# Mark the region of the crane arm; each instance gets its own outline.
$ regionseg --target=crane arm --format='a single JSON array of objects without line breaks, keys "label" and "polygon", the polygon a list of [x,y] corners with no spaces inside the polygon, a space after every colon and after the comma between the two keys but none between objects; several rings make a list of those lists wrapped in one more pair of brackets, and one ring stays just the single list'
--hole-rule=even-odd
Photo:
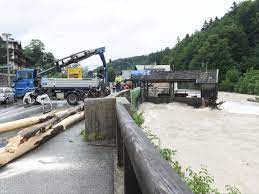
[{"label": "crane arm", "polygon": [[91,50],[87,50],[76,53],[73,54],[69,56],[55,61],[54,64],[56,64],[52,67],[37,74],[37,77],[41,77],[50,73],[54,71],[59,72],[61,71],[61,69],[71,64],[76,63],[83,60],[95,55],[99,55],[102,61],[104,69],[105,75],[105,79],[107,79],[107,66],[103,52],[104,54],[105,50],[105,47],[100,47],[102,48],[99,48]]}]

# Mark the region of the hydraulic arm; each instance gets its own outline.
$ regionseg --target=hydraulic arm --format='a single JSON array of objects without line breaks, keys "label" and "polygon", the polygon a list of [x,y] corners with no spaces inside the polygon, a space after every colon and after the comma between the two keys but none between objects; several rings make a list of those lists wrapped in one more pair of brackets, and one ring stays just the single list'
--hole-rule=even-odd
[{"label": "hydraulic arm", "polygon": [[[99,48],[91,50],[87,50],[76,53],[73,54],[69,56],[55,61],[54,64],[56,64],[52,67],[46,70],[42,71],[37,74],[37,78],[39,79],[43,76],[49,74],[47,73],[56,72],[61,72],[62,68],[74,63],[78,63],[78,62],[88,58],[95,55],[99,55],[102,61],[104,70],[104,80],[106,84],[108,82],[107,71],[107,66],[106,61],[104,56],[105,48],[106,47],[102,47],[100,48]],[[39,82],[38,82],[39,84],[41,83]]]}]

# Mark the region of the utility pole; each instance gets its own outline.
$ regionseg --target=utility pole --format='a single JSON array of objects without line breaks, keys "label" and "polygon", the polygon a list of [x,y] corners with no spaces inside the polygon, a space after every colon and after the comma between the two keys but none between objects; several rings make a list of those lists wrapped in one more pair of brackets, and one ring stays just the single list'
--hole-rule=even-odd
[{"label": "utility pole", "polygon": [[7,55],[7,66],[8,70],[7,68],[8,72],[8,86],[11,87],[11,82],[10,71],[9,56],[9,47],[8,49],[9,43],[8,44],[9,37],[12,35],[8,33],[3,33],[2,35],[6,37],[6,47],[7,51],[6,49]]}]

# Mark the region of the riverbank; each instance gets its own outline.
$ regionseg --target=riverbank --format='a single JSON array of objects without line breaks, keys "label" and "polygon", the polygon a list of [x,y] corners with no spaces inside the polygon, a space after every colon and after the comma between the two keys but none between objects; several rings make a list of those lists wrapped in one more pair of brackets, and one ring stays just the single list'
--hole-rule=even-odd
[{"label": "riverbank", "polygon": [[176,159],[185,167],[189,166],[197,172],[202,164],[207,166],[209,171],[215,179],[215,185],[221,192],[225,192],[225,185],[229,184],[237,187],[242,193],[254,193],[259,191],[259,186],[257,182],[259,175],[259,103],[247,102],[247,98],[252,97],[251,95],[247,95],[231,93],[219,92],[219,99],[225,101],[222,107],[223,111],[215,110],[210,110],[209,108],[195,109],[186,105],[177,103],[163,104],[159,104],[145,103],[140,106],[140,110],[144,111],[145,125],[148,128],[155,134],[159,136],[161,140],[161,146],[177,150]]}]

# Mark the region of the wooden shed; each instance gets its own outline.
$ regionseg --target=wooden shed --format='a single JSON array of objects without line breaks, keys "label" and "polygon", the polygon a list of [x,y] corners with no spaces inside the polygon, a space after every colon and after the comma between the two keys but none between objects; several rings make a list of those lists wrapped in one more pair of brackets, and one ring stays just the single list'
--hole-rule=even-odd
[{"label": "wooden shed", "polygon": [[[130,80],[132,81],[133,87],[140,86],[142,87],[144,101],[159,102],[169,102],[173,101],[188,102],[195,102],[199,101],[200,102],[203,100],[209,102],[216,102],[218,95],[218,74],[219,70],[218,69],[214,70],[203,71],[199,70],[189,70],[175,71],[147,72],[143,75],[136,76],[132,76]],[[192,83],[199,88],[200,96],[191,97],[187,93],[183,94],[176,92],[175,88],[175,83]],[[168,83],[168,93],[158,95],[158,100],[153,97],[149,96],[149,92],[150,88],[155,84],[154,83]]]}]

